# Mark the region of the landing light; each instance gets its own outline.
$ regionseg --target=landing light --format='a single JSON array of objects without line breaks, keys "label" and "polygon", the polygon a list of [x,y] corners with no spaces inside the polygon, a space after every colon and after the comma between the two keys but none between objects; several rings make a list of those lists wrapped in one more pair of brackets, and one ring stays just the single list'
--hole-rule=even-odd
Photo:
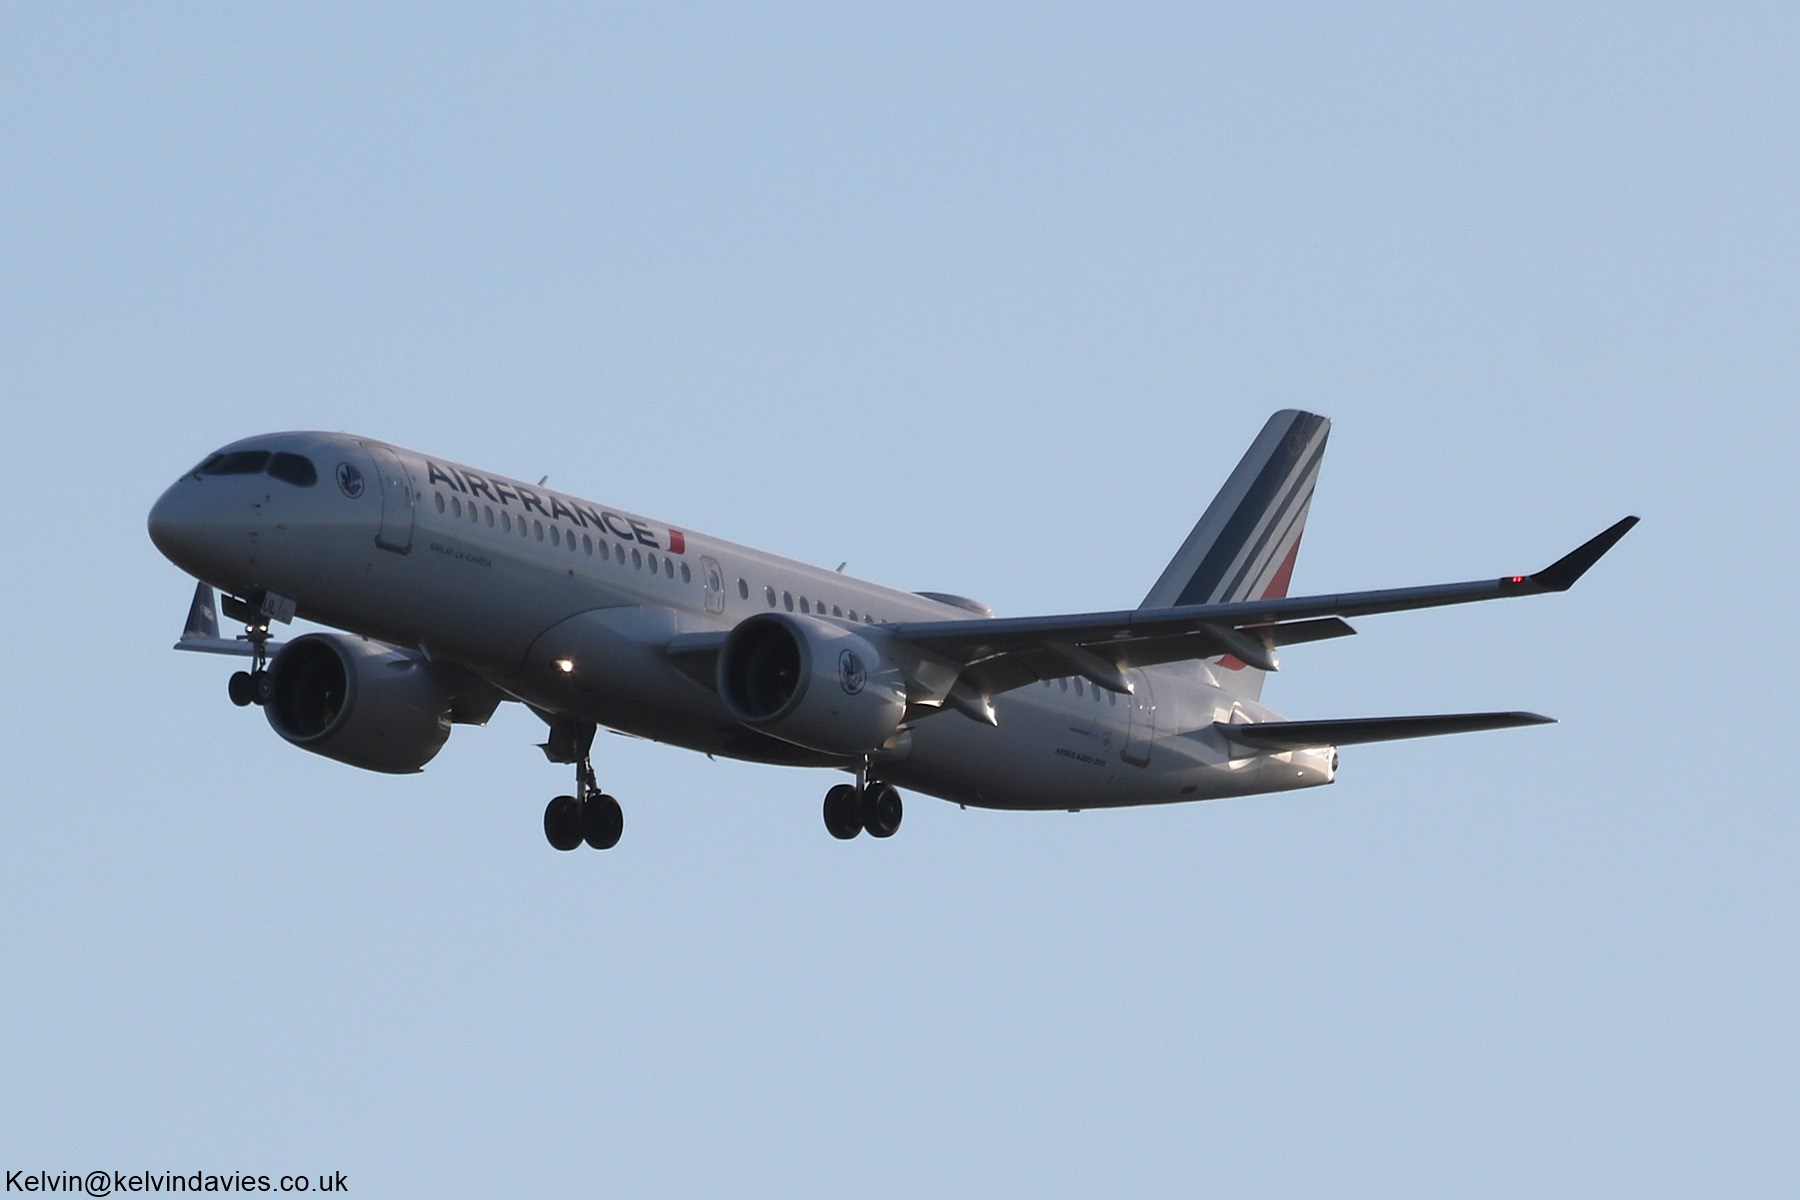
[{"label": "landing light", "polygon": [[572,660],[568,658],[559,658],[553,661],[558,670],[565,674],[569,674],[573,672],[574,668],[574,664]]}]

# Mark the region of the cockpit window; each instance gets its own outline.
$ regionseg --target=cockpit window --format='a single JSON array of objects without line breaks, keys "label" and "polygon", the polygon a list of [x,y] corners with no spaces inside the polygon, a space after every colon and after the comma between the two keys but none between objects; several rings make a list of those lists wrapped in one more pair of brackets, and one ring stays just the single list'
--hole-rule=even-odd
[{"label": "cockpit window", "polygon": [[198,470],[199,475],[247,475],[263,473],[268,464],[271,454],[265,450],[248,450],[217,454],[204,462]]},{"label": "cockpit window", "polygon": [[312,487],[317,481],[317,472],[312,462],[301,455],[285,452],[277,452],[272,455],[268,468],[268,473],[277,479],[299,487]]},{"label": "cockpit window", "polygon": [[317,483],[318,473],[311,460],[301,455],[288,452],[270,452],[266,450],[243,450],[216,453],[206,459],[192,472],[196,476],[240,476],[266,473],[296,487],[312,487]]}]

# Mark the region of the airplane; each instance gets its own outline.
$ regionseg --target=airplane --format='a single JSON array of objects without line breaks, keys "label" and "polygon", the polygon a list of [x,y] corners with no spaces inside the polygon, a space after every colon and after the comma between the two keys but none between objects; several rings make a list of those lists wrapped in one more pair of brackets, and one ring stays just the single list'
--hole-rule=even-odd
[{"label": "airplane", "polygon": [[[1317,414],[1288,409],[1272,415],[1141,603],[1133,610],[998,618],[984,604],[952,594],[893,589],[386,442],[345,433],[283,432],[236,441],[207,456],[165,491],[149,513],[149,535],[161,553],[198,581],[179,649],[248,657],[228,683],[233,703],[260,706],[276,734],[297,747],[372,772],[413,773],[427,766],[457,724],[484,725],[504,700],[523,703],[545,722],[547,758],[574,767],[574,788],[548,801],[542,828],[555,849],[613,848],[623,832],[622,806],[598,785],[590,754],[600,728],[743,761],[831,768],[852,778],[826,790],[822,817],[831,836],[890,838],[903,821],[902,787],[966,806],[1019,810],[1075,810],[1207,800],[1331,784],[1346,745],[1547,723],[1552,718],[1520,711],[1289,721],[1260,702],[1279,649],[1354,633],[1345,618],[1567,590],[1638,522],[1627,516],[1541,571],[1459,583],[1293,597],[1288,591],[1331,423]],[[270,630],[297,617],[331,628],[277,642]],[[216,588],[242,636],[221,636]]]}]

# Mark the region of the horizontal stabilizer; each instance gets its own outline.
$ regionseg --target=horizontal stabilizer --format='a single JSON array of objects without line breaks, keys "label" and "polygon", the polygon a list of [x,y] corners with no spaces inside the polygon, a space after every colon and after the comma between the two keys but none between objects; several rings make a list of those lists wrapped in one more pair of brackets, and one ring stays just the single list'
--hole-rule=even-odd
[{"label": "horizontal stabilizer", "polygon": [[1230,741],[1261,750],[1284,751],[1324,746],[1338,746],[1553,723],[1555,719],[1529,712],[1489,712],[1477,713],[1303,721],[1287,721],[1240,724],[1214,723],[1214,728]]}]

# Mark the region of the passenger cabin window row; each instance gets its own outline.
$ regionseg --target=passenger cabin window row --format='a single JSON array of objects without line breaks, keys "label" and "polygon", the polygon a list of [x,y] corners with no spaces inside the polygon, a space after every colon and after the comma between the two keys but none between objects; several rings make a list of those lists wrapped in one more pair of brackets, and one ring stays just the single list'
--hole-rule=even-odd
[{"label": "passenger cabin window row", "polygon": [[[785,591],[780,594],[780,605],[788,612],[798,611],[803,614],[823,616],[827,615],[827,605],[822,601],[813,603],[803,594],[796,599],[792,592]],[[866,614],[860,617],[855,609],[845,610],[840,606],[834,604],[829,607],[829,615],[835,618],[872,625],[880,622],[875,616]],[[772,609],[777,606],[777,594],[773,586],[765,586],[764,592],[767,606]],[[749,592],[747,581],[739,579],[739,597],[747,599]]]},{"label": "passenger cabin window row", "polygon": [[243,450],[217,453],[202,462],[194,471],[195,476],[237,476],[266,474],[293,486],[305,488],[314,486],[318,478],[317,470],[311,460],[301,455],[289,452],[272,452],[265,450]]},{"label": "passenger cabin window row", "polygon": [[1053,680],[1043,680],[1043,687],[1047,690],[1056,688],[1065,693],[1069,692],[1072,687],[1076,696],[1091,694],[1093,701],[1098,704],[1103,702],[1115,707],[1119,704],[1119,694],[1092,684],[1085,684],[1079,677],[1072,680],[1066,676]]},{"label": "passenger cabin window row", "polygon": [[[434,490],[433,499],[436,512],[479,525],[538,541],[605,560],[609,555],[608,543],[595,541],[590,534],[563,530],[553,522],[547,528],[542,520],[514,516],[503,508],[497,512],[492,506]],[[788,612],[831,617],[871,625],[881,622],[879,618],[835,605],[782,591],[779,602]],[[628,553],[631,567],[690,584],[693,577],[690,563],[633,546]],[[626,545],[614,542],[609,554],[620,567],[627,563]],[[752,588],[746,578],[736,580],[740,600],[749,600]],[[767,606],[774,609],[779,603],[773,586],[764,589]]]},{"label": "passenger cabin window row", "polygon": [[[627,560],[624,544],[614,543],[610,550],[604,541],[596,542],[590,533],[563,529],[554,522],[547,525],[536,517],[529,521],[522,515],[516,518],[503,508],[497,512],[492,506],[435,491],[433,497],[436,511],[457,520],[467,519],[471,524],[484,524],[503,533],[517,532],[519,536],[586,555],[606,559],[610,556],[622,567]],[[661,574],[672,581],[679,575],[682,584],[692,583],[692,569],[689,564],[667,556],[660,559],[653,552],[647,556],[635,546],[629,554],[634,568]]]}]

